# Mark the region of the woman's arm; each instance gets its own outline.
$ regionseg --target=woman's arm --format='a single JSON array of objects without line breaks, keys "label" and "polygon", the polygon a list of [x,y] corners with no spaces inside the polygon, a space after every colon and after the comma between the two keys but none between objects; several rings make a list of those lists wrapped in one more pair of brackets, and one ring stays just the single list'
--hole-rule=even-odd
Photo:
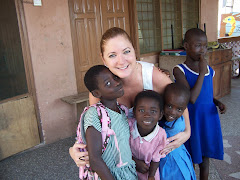
[{"label": "woman's arm", "polygon": [[[189,139],[191,132],[190,123],[189,118],[188,109],[186,108],[183,114],[183,115],[185,119],[185,131],[183,132],[181,132],[167,139],[169,143],[162,151],[159,152],[162,154],[167,154],[172,151],[172,150],[177,148],[187,141]],[[179,77],[178,73],[179,75],[180,73],[180,78],[178,79],[179,83],[181,83],[185,85],[186,87],[190,88],[188,83],[184,75],[179,69],[180,68],[174,68],[174,73],[176,70],[177,74],[174,74],[175,78],[177,77],[175,76]],[[165,84],[166,84],[164,88],[169,84],[169,81],[167,80],[164,80]],[[166,76],[165,78],[163,74],[161,77],[165,79],[166,79]],[[158,81],[159,82],[161,82],[160,78]]]},{"label": "woman's arm", "polygon": [[[80,148],[84,148],[87,146],[83,144],[79,144],[76,142],[73,146],[69,148],[69,153],[71,157],[79,168],[79,166],[84,166],[89,163],[88,161],[89,159],[88,152],[80,152],[79,150]],[[89,104],[91,105],[96,103],[100,100],[99,99],[95,97],[90,93],[89,94]],[[82,160],[79,159],[81,158]],[[83,157],[85,158],[82,158]]]},{"label": "woman's arm", "polygon": [[172,81],[169,77],[169,76],[162,72],[161,69],[157,68],[154,65],[153,70],[152,78],[153,84],[153,90],[161,94],[163,94],[166,86],[167,86],[167,85],[172,83]]},{"label": "woman's arm", "polygon": [[90,166],[92,169],[92,170],[96,172],[100,178],[104,180],[104,179],[109,180],[114,180],[114,179],[109,169],[105,163],[102,159],[102,139],[101,132],[97,131],[94,127],[91,126],[87,128],[86,133],[86,139],[88,147],[89,156]]},{"label": "woman's arm", "polygon": [[183,114],[183,116],[185,120],[185,129],[184,131],[179,133],[174,136],[168,138],[167,141],[170,143],[161,151],[159,152],[162,154],[166,154],[166,155],[172,151],[173,150],[179,147],[187,141],[190,137],[191,133],[190,122],[189,118],[188,109],[186,108]]}]

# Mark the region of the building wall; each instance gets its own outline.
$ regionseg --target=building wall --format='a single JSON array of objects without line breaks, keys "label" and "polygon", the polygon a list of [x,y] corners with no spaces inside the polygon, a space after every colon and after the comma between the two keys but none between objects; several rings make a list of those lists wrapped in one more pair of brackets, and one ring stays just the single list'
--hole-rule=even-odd
[{"label": "building wall", "polygon": [[47,0],[42,2],[42,7],[33,6],[31,3],[24,3],[24,9],[29,40],[34,76],[38,105],[44,140],[45,143],[50,143],[60,139],[68,137],[74,134],[76,127],[76,120],[74,119],[75,115],[73,111],[75,109],[70,105],[61,101],[60,98],[66,96],[76,94],[77,92],[73,54],[71,36],[68,4],[67,0]]}]

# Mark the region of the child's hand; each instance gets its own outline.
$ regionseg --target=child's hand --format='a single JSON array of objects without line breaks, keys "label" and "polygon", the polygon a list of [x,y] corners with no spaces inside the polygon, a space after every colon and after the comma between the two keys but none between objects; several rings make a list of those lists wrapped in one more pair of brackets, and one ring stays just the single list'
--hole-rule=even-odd
[{"label": "child's hand", "polygon": [[218,105],[219,110],[221,114],[225,114],[226,110],[226,106],[222,103],[219,101],[217,107]]},{"label": "child's hand", "polygon": [[135,160],[136,166],[136,170],[141,173],[144,174],[148,172],[149,171],[149,167],[146,165],[144,161],[136,159],[137,158],[133,158],[134,162]]},{"label": "child's hand", "polygon": [[151,177],[153,176],[149,177],[148,176],[148,180],[155,180],[155,177]]},{"label": "child's hand", "polygon": [[208,70],[207,69],[207,62],[205,58],[204,59],[204,55],[201,55],[200,58],[199,63],[198,67],[199,65],[199,74],[203,74],[203,75],[207,74]]},{"label": "child's hand", "polygon": [[166,69],[162,69],[158,68],[158,70],[165,74],[169,77],[170,77],[170,72]]}]

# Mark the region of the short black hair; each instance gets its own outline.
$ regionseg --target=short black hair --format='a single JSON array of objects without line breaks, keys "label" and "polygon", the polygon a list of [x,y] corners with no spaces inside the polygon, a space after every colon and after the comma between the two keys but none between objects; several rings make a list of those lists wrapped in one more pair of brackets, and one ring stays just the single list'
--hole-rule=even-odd
[{"label": "short black hair", "polygon": [[102,65],[96,65],[92,67],[86,72],[86,73],[84,77],[84,83],[88,90],[91,92],[97,89],[98,89],[98,87],[97,76],[103,71],[107,69],[109,71],[110,71],[106,66]]},{"label": "short black hair", "polygon": [[189,42],[192,37],[195,36],[206,36],[207,37],[205,32],[202,30],[198,28],[192,28],[188,30],[185,34],[184,38],[184,42]]},{"label": "short black hair", "polygon": [[159,103],[160,112],[161,111],[163,111],[164,102],[163,100],[163,96],[155,91],[151,90],[146,90],[144,91],[143,91],[137,94],[136,98],[135,96],[134,105],[134,112],[135,110],[135,109],[137,105],[137,104],[139,101],[140,100],[144,98],[150,98],[158,101]]},{"label": "short black hair", "polygon": [[173,93],[175,95],[185,97],[183,98],[187,101],[185,102],[188,103],[190,98],[190,90],[185,86],[179,83],[170,83],[172,84],[168,84],[165,89],[164,94],[164,101],[168,95]]}]

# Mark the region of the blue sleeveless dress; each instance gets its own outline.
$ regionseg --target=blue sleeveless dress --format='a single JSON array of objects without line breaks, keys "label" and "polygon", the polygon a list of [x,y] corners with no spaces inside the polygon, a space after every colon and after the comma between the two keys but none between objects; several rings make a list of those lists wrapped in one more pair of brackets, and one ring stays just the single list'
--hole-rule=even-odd
[{"label": "blue sleeveless dress", "polygon": [[[198,164],[202,163],[202,156],[216,159],[223,160],[224,151],[223,150],[223,144],[221,126],[218,111],[213,101],[213,82],[214,70],[208,65],[208,73],[205,75],[201,91],[195,103],[196,104],[189,103],[188,108],[190,120],[191,130],[191,136],[189,140],[185,144],[186,147],[192,158],[194,164]],[[197,80],[199,74],[193,71],[184,64],[180,64],[176,66],[184,73],[187,80],[191,89]]]},{"label": "blue sleeveless dress", "polygon": [[[183,143],[183,145],[175,149],[171,152],[164,158],[161,159],[159,164],[160,178],[162,180],[176,180],[174,179],[183,180],[196,180],[196,177],[195,172],[193,166],[191,157]],[[159,125],[163,128],[164,128],[167,134],[167,137],[171,137],[185,130],[185,121],[183,116],[181,116],[181,117],[174,121],[170,122],[167,121],[163,119],[164,120],[159,121]]]}]

